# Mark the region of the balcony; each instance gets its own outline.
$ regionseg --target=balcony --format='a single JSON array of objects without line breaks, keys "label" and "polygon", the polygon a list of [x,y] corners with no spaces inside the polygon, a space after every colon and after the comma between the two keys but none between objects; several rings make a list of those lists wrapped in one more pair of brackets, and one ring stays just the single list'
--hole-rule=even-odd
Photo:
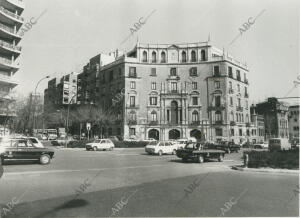
[{"label": "balcony", "polygon": [[246,125],[246,127],[251,127],[251,123],[249,122],[247,122]]},{"label": "balcony", "polygon": [[237,76],[237,80],[240,81],[241,81],[241,77],[239,76]]},{"label": "balcony", "polygon": [[233,94],[234,92],[234,91],[231,87],[229,90],[229,94]]},{"label": "balcony", "polygon": [[150,121],[149,124],[150,126],[154,126],[158,125],[158,121]]},{"label": "balcony", "polygon": [[239,106],[238,107],[237,105],[236,110],[242,112],[243,111],[243,107]]},{"label": "balcony", "polygon": [[236,124],[236,122],[234,121],[230,121],[230,126],[235,126]]},{"label": "balcony", "polygon": [[138,109],[141,107],[138,105],[127,105],[126,108],[129,109]]},{"label": "balcony", "polygon": [[18,22],[20,23],[18,24],[22,24],[24,22],[24,18],[23,18],[20,16],[8,10],[1,6],[0,7],[0,12],[6,16],[7,16]]},{"label": "balcony", "polygon": [[216,110],[224,110],[225,109],[225,105],[220,105],[216,106],[209,106],[208,109],[209,111]]},{"label": "balcony", "polygon": [[23,0],[5,0],[8,2],[16,6],[21,9],[24,9],[25,7],[25,5]]},{"label": "balcony", "polygon": [[215,124],[218,125],[222,125],[223,123],[223,121],[221,120],[215,121]]},{"label": "balcony", "polygon": [[198,126],[202,123],[199,121],[193,121],[189,124],[192,126]]},{"label": "balcony", "polygon": [[5,76],[0,74],[0,85],[3,84],[8,85],[13,88],[14,87],[18,85],[18,83],[16,81],[12,80],[10,76]]},{"label": "balcony", "polygon": [[15,39],[17,42],[21,40],[21,36],[19,36],[15,30],[15,29],[1,23],[0,24],[0,36],[5,37],[3,38]]},{"label": "balcony", "polygon": [[128,120],[128,125],[136,125],[137,123],[137,121],[135,120]]},{"label": "balcony", "polygon": [[14,45],[2,40],[0,40],[0,46],[3,50],[4,48],[3,52],[8,52],[6,51],[15,52],[17,56],[18,55],[21,53],[21,47],[19,46],[14,46]]},{"label": "balcony", "polygon": [[249,84],[248,79],[244,79],[244,83],[247,84]]}]

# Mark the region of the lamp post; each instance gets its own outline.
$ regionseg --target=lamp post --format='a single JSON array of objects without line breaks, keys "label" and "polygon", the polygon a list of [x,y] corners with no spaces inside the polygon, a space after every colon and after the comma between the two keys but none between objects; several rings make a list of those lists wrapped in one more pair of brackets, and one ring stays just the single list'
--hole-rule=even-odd
[{"label": "lamp post", "polygon": [[77,96],[77,93],[73,95],[68,103],[67,113],[66,124],[66,148],[67,146],[67,139],[69,131],[69,115],[70,107],[70,103],[72,103],[74,97]]},{"label": "lamp post", "polygon": [[40,83],[41,82],[45,79],[51,78],[49,77],[51,76],[47,76],[45,77],[44,77],[38,81],[38,82],[35,88],[34,93],[34,101],[32,102],[34,102],[33,117],[33,129],[35,129],[35,122],[36,122],[35,118],[35,114],[36,106],[35,104],[36,100],[35,102],[36,98],[36,93],[38,86]]}]

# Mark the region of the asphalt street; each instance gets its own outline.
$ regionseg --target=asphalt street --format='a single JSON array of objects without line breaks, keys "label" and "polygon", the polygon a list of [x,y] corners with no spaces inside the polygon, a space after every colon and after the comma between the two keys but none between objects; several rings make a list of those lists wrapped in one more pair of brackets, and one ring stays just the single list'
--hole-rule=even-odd
[{"label": "asphalt street", "polygon": [[[299,216],[299,197],[295,192],[300,177],[294,174],[245,172],[232,170],[231,166],[242,164],[242,152],[226,155],[224,162],[210,161],[202,164],[196,163],[183,163],[175,155],[154,156],[145,154],[144,149],[116,149],[112,151],[86,151],[82,149],[55,149],[55,157],[49,165],[40,165],[34,162],[10,163],[4,165],[4,173],[0,181],[0,201],[2,217],[104,217],[133,216],[137,217],[146,216],[242,216]],[[9,201],[15,203],[9,205]]]}]

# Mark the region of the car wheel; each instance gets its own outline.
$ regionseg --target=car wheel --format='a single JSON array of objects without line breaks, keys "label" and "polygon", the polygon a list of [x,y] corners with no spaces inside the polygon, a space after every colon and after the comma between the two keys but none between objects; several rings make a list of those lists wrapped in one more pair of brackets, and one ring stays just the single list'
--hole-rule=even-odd
[{"label": "car wheel", "polygon": [[218,160],[219,162],[223,162],[224,158],[224,155],[222,154],[220,154]]},{"label": "car wheel", "polygon": [[113,147],[112,147],[108,150],[112,151],[113,149]]},{"label": "car wheel", "polygon": [[96,146],[94,146],[93,149],[95,151],[97,151],[98,150]]},{"label": "car wheel", "polygon": [[91,149],[87,148],[85,149],[88,151]]},{"label": "car wheel", "polygon": [[176,150],[174,149],[172,153],[174,155],[176,155]]},{"label": "car wheel", "polygon": [[162,152],[161,149],[158,153],[159,156],[162,156]]},{"label": "car wheel", "polygon": [[40,160],[40,164],[44,165],[49,164],[51,159],[49,155],[45,154],[43,155],[41,155]]},{"label": "car wheel", "polygon": [[197,162],[199,163],[203,163],[204,162],[204,158],[203,155],[199,155],[197,158]]}]

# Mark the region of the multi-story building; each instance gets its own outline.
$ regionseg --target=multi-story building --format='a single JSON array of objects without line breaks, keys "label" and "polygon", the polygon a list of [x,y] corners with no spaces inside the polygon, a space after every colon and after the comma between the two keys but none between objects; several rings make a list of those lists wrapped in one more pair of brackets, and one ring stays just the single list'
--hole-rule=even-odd
[{"label": "multi-story building", "polygon": [[290,106],[288,110],[289,110],[288,120],[289,132],[289,139],[292,140],[296,138],[300,139],[299,138],[299,105],[292,105],[294,106]]},{"label": "multi-story building", "polygon": [[8,134],[8,130],[9,129],[5,128],[7,122],[14,114],[13,112],[7,109],[9,105],[13,99],[9,95],[11,91],[17,84],[12,78],[13,76],[20,67],[16,64],[16,60],[21,53],[21,47],[18,45],[21,39],[21,36],[17,34],[24,21],[24,19],[20,16],[24,9],[24,4],[22,0],[1,0],[0,3],[0,134]]},{"label": "multi-story building", "polygon": [[74,72],[71,73],[66,75],[62,77],[58,80],[57,78],[53,78],[52,80],[48,81],[48,86],[46,90],[45,88],[44,95],[44,100],[45,110],[47,111],[51,111],[64,107],[65,105],[72,104],[76,104],[77,102],[77,74]]},{"label": "multi-story building", "polygon": [[255,106],[255,110],[257,114],[262,115],[264,116],[265,130],[265,139],[268,140],[271,138],[278,138],[276,137],[284,138],[288,138],[288,108],[287,104],[283,102],[279,102],[277,98],[268,98],[267,101],[260,103]]},{"label": "multi-story building", "polygon": [[247,125],[247,137],[249,140],[247,141],[254,143],[260,143],[265,141],[265,129],[264,116],[262,115],[258,115],[255,110],[255,106],[252,105],[250,109],[251,117],[251,121],[250,125]]},{"label": "multi-story building", "polygon": [[[96,82],[97,90],[95,103],[111,112],[114,108],[118,107],[115,111],[119,121],[107,128],[107,135],[122,135],[126,138],[133,137],[143,139],[148,138],[171,139],[194,136],[199,139],[214,140],[227,140],[241,142],[246,140],[247,123],[250,123],[250,111],[248,103],[249,94],[248,90],[249,86],[247,76],[248,70],[246,65],[236,60],[225,52],[214,47],[208,42],[202,43],[172,44],[147,44],[137,43],[134,49],[110,63],[100,67]],[[116,96],[120,96],[121,92],[123,96],[120,102],[116,104]]]}]

